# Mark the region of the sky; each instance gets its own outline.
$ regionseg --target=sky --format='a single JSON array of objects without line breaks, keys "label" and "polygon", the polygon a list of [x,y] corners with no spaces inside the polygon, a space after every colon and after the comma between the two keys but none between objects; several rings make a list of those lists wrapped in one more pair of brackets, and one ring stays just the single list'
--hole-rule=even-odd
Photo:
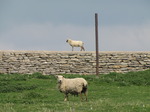
[{"label": "sky", "polygon": [[[99,51],[150,51],[150,0],[0,0],[0,50],[22,50],[55,51],[71,51],[71,46],[65,41],[68,39],[83,41],[84,45],[86,51],[95,51],[95,13],[99,14],[98,15],[99,47]],[[75,48],[76,52],[80,50],[80,48]]]}]

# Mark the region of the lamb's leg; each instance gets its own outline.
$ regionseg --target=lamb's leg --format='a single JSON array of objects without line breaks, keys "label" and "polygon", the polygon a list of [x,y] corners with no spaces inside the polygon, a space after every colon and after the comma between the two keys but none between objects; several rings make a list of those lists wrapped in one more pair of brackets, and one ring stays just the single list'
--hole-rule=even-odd
[{"label": "lamb's leg", "polygon": [[72,52],[74,49],[72,45],[72,47]]}]

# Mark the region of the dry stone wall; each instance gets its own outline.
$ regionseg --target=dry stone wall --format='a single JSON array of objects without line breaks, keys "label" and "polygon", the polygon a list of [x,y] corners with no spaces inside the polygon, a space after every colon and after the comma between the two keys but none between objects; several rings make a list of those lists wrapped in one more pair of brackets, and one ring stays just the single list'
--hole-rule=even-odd
[{"label": "dry stone wall", "polygon": [[[0,51],[0,73],[12,73],[31,74],[37,72],[39,72],[43,74],[89,74],[95,74],[96,62],[95,63],[96,57],[96,56],[95,52],[62,52],[42,51]],[[119,72],[123,73],[133,71],[141,71],[146,69],[150,69],[150,52],[100,52],[99,55],[99,72],[102,73],[106,74],[112,72]]]}]

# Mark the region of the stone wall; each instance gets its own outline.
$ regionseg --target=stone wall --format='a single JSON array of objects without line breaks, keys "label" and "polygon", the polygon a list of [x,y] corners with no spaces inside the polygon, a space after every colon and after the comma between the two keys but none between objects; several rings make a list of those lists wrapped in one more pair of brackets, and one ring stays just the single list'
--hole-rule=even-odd
[{"label": "stone wall", "polygon": [[[95,52],[67,52],[59,51],[61,52],[43,51],[0,51],[0,73],[14,73],[29,74],[37,72],[39,72],[43,74],[95,74],[96,63],[95,61],[96,57]],[[100,73],[119,72],[123,73],[131,71],[141,71],[146,69],[150,69],[150,52],[100,52],[99,55],[99,71]]]}]

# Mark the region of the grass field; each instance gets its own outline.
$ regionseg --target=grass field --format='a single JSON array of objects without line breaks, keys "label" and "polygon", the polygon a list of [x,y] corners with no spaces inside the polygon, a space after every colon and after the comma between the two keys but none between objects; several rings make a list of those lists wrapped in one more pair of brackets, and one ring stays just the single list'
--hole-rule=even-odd
[{"label": "grass field", "polygon": [[83,77],[89,82],[88,89],[88,101],[80,101],[80,97],[73,96],[69,95],[69,101],[64,102],[64,95],[58,91],[57,87],[56,80],[53,76],[46,76],[36,73],[31,75],[23,74],[25,75],[19,74],[0,74],[0,112],[150,112],[150,69],[145,71],[137,72],[132,72],[124,74],[115,73],[111,73],[107,75],[100,75],[99,79],[92,75],[85,76],[77,75],[63,75],[68,78],[79,77]]}]

